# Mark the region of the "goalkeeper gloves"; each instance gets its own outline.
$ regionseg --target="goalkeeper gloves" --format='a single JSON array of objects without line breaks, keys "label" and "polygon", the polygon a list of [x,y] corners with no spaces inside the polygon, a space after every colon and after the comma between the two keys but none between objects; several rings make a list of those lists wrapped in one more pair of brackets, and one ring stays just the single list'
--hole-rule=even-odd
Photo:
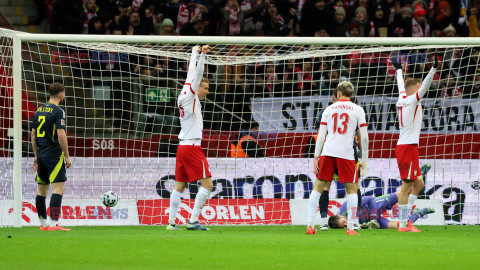
[{"label": "goalkeeper gloves", "polygon": [[392,56],[391,60],[392,64],[395,68],[396,69],[402,69],[402,67],[400,57],[397,56],[395,57]]},{"label": "goalkeeper gloves", "polygon": [[364,178],[363,177],[365,176],[367,169],[367,162],[365,161],[361,161],[360,164],[360,177]]},{"label": "goalkeeper gloves", "polygon": [[438,59],[437,54],[435,54],[434,61],[434,63],[432,67],[436,69],[438,66]]}]

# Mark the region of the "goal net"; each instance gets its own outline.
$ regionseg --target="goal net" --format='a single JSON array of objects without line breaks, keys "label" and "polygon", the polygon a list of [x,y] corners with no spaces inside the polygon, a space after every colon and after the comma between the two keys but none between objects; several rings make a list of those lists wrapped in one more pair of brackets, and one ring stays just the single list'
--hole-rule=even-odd
[{"label": "goal net", "polygon": [[[480,119],[479,95],[480,83],[480,47],[462,45],[458,39],[441,39],[443,45],[433,45],[413,38],[410,46],[404,40],[366,39],[273,39],[270,45],[266,40],[242,38],[142,37],[34,35],[0,29],[0,185],[0,225],[14,225],[13,202],[22,202],[21,225],[38,225],[34,200],[37,188],[29,132],[34,111],[48,100],[47,87],[53,82],[62,82],[66,88],[66,98],[61,107],[65,110],[68,142],[73,165],[68,171],[61,217],[64,225],[165,225],[168,221],[169,195],[175,183],[175,158],[180,128],[176,101],[184,83],[192,46],[207,43],[213,48],[206,58],[205,76],[210,80],[210,93],[201,104],[204,121],[202,147],[210,166],[214,188],[199,220],[206,224],[306,224],[307,201],[315,180],[312,162],[314,144],[320,111],[332,102],[331,92],[340,81],[350,80],[355,87],[354,102],[365,108],[370,139],[370,160],[366,177],[360,180],[361,193],[366,196],[379,196],[394,192],[402,185],[394,152],[399,132],[395,105],[398,95],[391,59],[393,55],[401,59],[405,77],[424,78],[437,54],[441,64],[423,101],[423,123],[420,141],[420,165],[431,164],[425,187],[419,196],[418,207],[436,207],[437,215],[422,221],[426,224],[456,223],[478,225],[480,214]],[[180,225],[189,217],[200,183],[190,183],[184,194],[178,218]],[[331,186],[329,215],[336,214],[346,195],[343,184],[335,182]],[[119,195],[119,205],[110,209],[101,204],[101,194],[111,189]],[[12,42],[18,34],[22,40],[17,60]],[[21,78],[15,83],[14,61],[21,64]],[[21,109],[14,105],[14,85],[18,87],[16,100]],[[18,113],[14,122],[15,109]]]}]

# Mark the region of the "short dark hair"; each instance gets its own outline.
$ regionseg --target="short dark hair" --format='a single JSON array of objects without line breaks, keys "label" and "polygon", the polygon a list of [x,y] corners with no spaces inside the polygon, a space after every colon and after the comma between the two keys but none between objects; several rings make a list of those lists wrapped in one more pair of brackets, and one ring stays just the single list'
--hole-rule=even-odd
[{"label": "short dark hair", "polygon": [[54,97],[58,96],[58,94],[65,91],[63,84],[56,82],[55,82],[51,84],[50,85],[48,89],[48,93],[50,97]]},{"label": "short dark hair", "polygon": [[334,216],[330,216],[328,220],[328,226],[333,229],[340,229],[338,220],[339,220],[340,217],[337,215],[332,215]]}]

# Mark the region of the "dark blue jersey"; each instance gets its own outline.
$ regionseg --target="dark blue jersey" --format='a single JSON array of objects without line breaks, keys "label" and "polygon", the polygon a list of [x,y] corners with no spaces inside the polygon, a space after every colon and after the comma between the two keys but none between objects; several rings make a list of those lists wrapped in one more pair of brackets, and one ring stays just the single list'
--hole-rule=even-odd
[{"label": "dark blue jersey", "polygon": [[65,129],[65,112],[61,108],[54,104],[46,103],[39,108],[38,108],[34,115],[33,120],[33,127],[36,133],[37,155],[38,157],[55,156],[59,156],[63,153],[60,145],[58,139],[57,129]]}]

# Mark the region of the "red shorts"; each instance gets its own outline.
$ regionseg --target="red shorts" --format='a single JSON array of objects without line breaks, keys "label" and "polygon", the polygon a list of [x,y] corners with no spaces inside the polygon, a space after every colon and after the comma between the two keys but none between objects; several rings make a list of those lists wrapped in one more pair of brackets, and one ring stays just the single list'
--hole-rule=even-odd
[{"label": "red shorts", "polygon": [[407,145],[397,145],[395,153],[400,173],[401,179],[404,180],[416,180],[421,175],[421,171],[419,165],[419,154],[418,145],[414,144],[409,144]]},{"label": "red shorts", "polygon": [[185,145],[179,145],[177,150],[176,161],[176,166],[175,175],[176,181],[181,182],[193,182],[200,179],[211,177],[211,174],[209,170],[209,165],[207,160],[202,150],[201,146]]},{"label": "red shorts", "polygon": [[334,173],[338,171],[339,183],[358,183],[358,176],[356,164],[355,160],[349,160],[335,157],[325,156],[321,156],[319,159],[319,172],[317,175],[317,179],[322,180],[328,181],[332,181]]}]

